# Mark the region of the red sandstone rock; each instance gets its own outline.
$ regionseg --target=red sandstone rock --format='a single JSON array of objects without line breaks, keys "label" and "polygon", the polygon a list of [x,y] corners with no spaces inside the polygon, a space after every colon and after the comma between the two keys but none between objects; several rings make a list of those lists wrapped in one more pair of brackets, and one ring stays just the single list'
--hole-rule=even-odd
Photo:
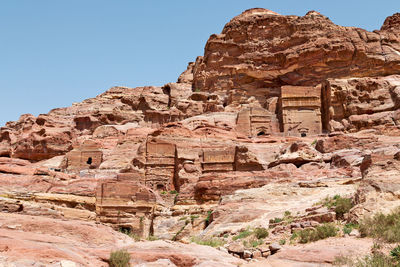
[{"label": "red sandstone rock", "polygon": [[313,162],[319,162],[323,161],[322,155],[315,149],[311,145],[304,142],[296,142],[289,145],[281,150],[281,153],[277,157],[275,161],[271,162],[269,166],[272,167],[276,166],[280,164],[286,164],[291,163],[297,166],[300,166],[306,163]]},{"label": "red sandstone rock", "polygon": [[[178,83],[169,83],[161,87],[148,86],[135,88],[115,87],[96,97],[34,117],[28,113],[0,129],[0,210],[11,214],[0,215],[0,231],[5,238],[0,243],[0,264],[14,263],[18,265],[58,263],[67,260],[84,265],[104,266],[111,250],[125,247],[134,259],[131,263],[140,264],[191,266],[228,266],[240,264],[240,260],[211,248],[162,241],[134,243],[103,224],[129,231],[143,239],[151,236],[188,242],[193,235],[230,241],[224,235],[236,234],[250,227],[269,227],[269,220],[283,215],[288,211],[298,215],[294,220],[297,229],[335,220],[335,214],[325,209],[309,209],[328,196],[340,195],[350,197],[357,191],[350,219],[379,210],[387,211],[399,204],[400,80],[399,13],[387,18],[380,31],[368,32],[362,29],[337,26],[318,12],[312,11],[302,17],[281,15],[265,9],[251,9],[232,19],[220,35],[212,35],[206,45],[204,57],[198,57],[178,79]],[[322,247],[305,246],[276,253],[282,255],[278,262],[331,262],[337,245],[321,241]],[[276,242],[291,228],[282,224],[271,231],[271,242]],[[238,253],[251,257],[251,250],[242,253]],[[263,256],[269,256],[269,251],[261,251]]]},{"label": "red sandstone rock", "polygon": [[106,262],[109,257],[111,251],[125,248],[131,255],[133,264],[148,262],[153,262],[159,259],[168,259],[178,266],[192,266],[200,263],[209,266],[234,266],[243,262],[227,254],[206,246],[177,244],[172,244],[164,241],[146,242],[135,243],[131,238],[108,227],[92,223],[76,221],[66,221],[30,216],[6,214],[2,213],[0,217],[0,231],[3,238],[0,241],[1,256],[0,263],[5,264],[14,262],[19,265],[24,265],[32,263],[47,265],[64,260],[85,266],[108,266]]},{"label": "red sandstone rock", "polygon": [[398,15],[388,18],[381,31],[370,32],[357,28],[337,26],[326,17],[314,11],[308,12],[304,17],[292,16],[283,16],[264,9],[249,9],[230,21],[224,28],[221,34],[211,36],[207,43],[204,56],[196,61],[194,68],[194,88],[209,91],[228,91],[238,88],[242,88],[251,94],[255,91],[265,91],[267,98],[271,87],[285,85],[315,85],[328,78],[376,76],[398,73],[399,69],[398,63],[400,59],[398,42],[399,38],[398,31],[386,31],[395,28]]},{"label": "red sandstone rock", "polygon": [[381,28],[381,31],[399,31],[400,21],[400,13],[395,13],[395,14],[386,18],[384,23]]},{"label": "red sandstone rock", "polygon": [[400,108],[400,75],[392,75],[392,76],[372,78],[332,79],[328,79],[324,84],[322,90],[322,100],[324,103],[322,110],[323,125],[326,130],[351,130],[352,128],[361,129],[379,125],[396,125],[394,118],[394,112]]},{"label": "red sandstone rock", "polygon": [[313,243],[292,247],[285,247],[279,252],[271,256],[266,260],[256,263],[245,265],[246,267],[271,266],[319,266],[333,263],[337,257],[343,256],[354,257],[362,257],[370,252],[370,247],[372,244],[372,240],[362,240],[354,238],[347,238],[341,239],[335,238],[331,238],[326,240],[321,240]]},{"label": "red sandstone rock", "polygon": [[370,135],[354,135],[356,136],[349,135],[345,135],[342,134],[320,139],[316,142],[316,149],[322,153],[328,153],[343,149],[357,148],[366,149],[371,149],[377,146],[378,139],[376,136]]},{"label": "red sandstone rock", "polygon": [[396,146],[380,148],[371,151],[370,154],[365,156],[360,167],[363,177],[358,190],[355,196],[356,203],[358,204],[352,211],[352,219],[362,218],[365,215],[370,215],[377,212],[389,212],[399,205],[398,195],[400,191],[400,163],[398,155],[400,148]]}]

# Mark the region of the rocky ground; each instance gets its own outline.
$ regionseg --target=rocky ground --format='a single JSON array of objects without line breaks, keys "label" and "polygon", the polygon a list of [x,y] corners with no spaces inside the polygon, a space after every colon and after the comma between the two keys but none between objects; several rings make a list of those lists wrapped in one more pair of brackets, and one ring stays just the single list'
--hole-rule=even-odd
[{"label": "rocky ground", "polygon": [[[0,266],[108,266],[112,252],[124,250],[131,255],[131,266],[332,266],[339,257],[361,257],[370,254],[376,240],[361,235],[357,227],[363,219],[379,212],[388,213],[400,205],[400,13],[388,17],[379,31],[369,32],[359,28],[337,26],[319,12],[311,11],[302,17],[281,15],[265,9],[251,9],[232,19],[224,28],[221,34],[211,36],[205,47],[205,54],[189,64],[176,83],[136,88],[114,87],[99,96],[36,116],[26,114],[0,128]],[[311,241],[307,236],[322,229],[330,234]]]}]

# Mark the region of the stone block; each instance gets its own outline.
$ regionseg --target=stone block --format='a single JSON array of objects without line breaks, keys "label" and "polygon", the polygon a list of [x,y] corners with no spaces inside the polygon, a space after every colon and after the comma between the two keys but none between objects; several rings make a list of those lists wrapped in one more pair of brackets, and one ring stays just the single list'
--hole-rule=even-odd
[{"label": "stone block", "polygon": [[175,157],[175,151],[176,149],[174,144],[159,142],[147,142],[146,152],[149,157]]},{"label": "stone block", "polygon": [[235,147],[230,147],[232,148],[228,148],[218,149],[218,148],[211,150],[204,150],[203,155],[203,162],[206,163],[233,163],[235,158]]},{"label": "stone block", "polygon": [[233,171],[234,169],[234,164],[232,163],[203,163],[202,166],[204,172],[211,172],[216,171],[216,172],[220,171],[224,171],[228,172],[229,171]]}]

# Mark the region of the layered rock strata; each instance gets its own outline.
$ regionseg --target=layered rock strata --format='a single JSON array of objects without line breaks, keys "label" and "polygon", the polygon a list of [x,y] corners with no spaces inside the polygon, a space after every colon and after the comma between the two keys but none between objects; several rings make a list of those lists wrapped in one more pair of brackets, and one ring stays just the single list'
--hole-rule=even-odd
[{"label": "layered rock strata", "polygon": [[[204,56],[189,64],[176,83],[169,83],[161,87],[114,87],[99,96],[36,117],[28,114],[0,129],[0,210],[10,214],[1,219],[12,226],[19,217],[22,223],[14,228],[29,233],[25,222],[38,217],[46,226],[52,222],[64,228],[77,223],[80,237],[83,231],[93,231],[93,238],[98,238],[97,231],[105,231],[106,248],[93,248],[83,241],[70,241],[84,247],[87,255],[81,255],[71,247],[58,240],[66,254],[54,249],[50,258],[55,260],[64,259],[83,265],[103,265],[112,247],[125,248],[134,256],[146,262],[154,262],[158,259],[168,260],[165,266],[207,266],[224,264],[217,260],[193,255],[190,247],[179,245],[184,252],[180,253],[167,242],[143,243],[141,249],[122,238],[108,226],[137,238],[159,238],[190,243],[194,236],[228,241],[225,250],[246,259],[269,256],[273,251],[265,244],[272,246],[293,229],[303,229],[335,220],[335,213],[317,204],[327,197],[337,195],[352,197],[355,205],[347,219],[351,221],[380,210],[388,211],[399,204],[400,82],[400,34],[399,13],[387,18],[380,31],[369,32],[361,29],[335,25],[326,17],[312,10],[304,16],[285,16],[263,9],[251,9],[232,19],[219,35],[212,35],[206,44]],[[24,234],[15,235],[0,224],[0,231],[20,245],[10,247],[0,243],[0,262],[18,262],[13,251],[19,252],[32,245],[36,252],[44,248],[40,242],[51,242],[41,233],[34,233],[38,242],[25,240]],[[245,248],[232,237],[250,228],[269,228],[270,224],[274,228],[261,248]],[[288,211],[297,214],[292,224],[268,222]],[[223,259],[227,267],[242,261],[219,251],[214,256]],[[25,258],[46,264],[33,255]],[[299,259],[282,254],[289,261]],[[159,251],[153,256],[149,256],[149,251]],[[122,246],[116,238],[128,246]]]}]

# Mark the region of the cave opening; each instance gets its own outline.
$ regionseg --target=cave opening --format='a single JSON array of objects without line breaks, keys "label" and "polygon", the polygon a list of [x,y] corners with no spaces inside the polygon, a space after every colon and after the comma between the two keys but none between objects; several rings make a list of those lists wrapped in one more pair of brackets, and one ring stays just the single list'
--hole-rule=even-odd
[{"label": "cave opening", "polygon": [[125,234],[130,235],[132,232],[132,228],[129,226],[119,226],[119,227],[118,231]]},{"label": "cave opening", "polygon": [[17,212],[22,212],[24,209],[24,207],[21,203],[18,208]]},{"label": "cave opening", "polygon": [[165,190],[165,189],[164,185],[160,184],[157,184],[157,190],[162,191],[160,190]]}]

